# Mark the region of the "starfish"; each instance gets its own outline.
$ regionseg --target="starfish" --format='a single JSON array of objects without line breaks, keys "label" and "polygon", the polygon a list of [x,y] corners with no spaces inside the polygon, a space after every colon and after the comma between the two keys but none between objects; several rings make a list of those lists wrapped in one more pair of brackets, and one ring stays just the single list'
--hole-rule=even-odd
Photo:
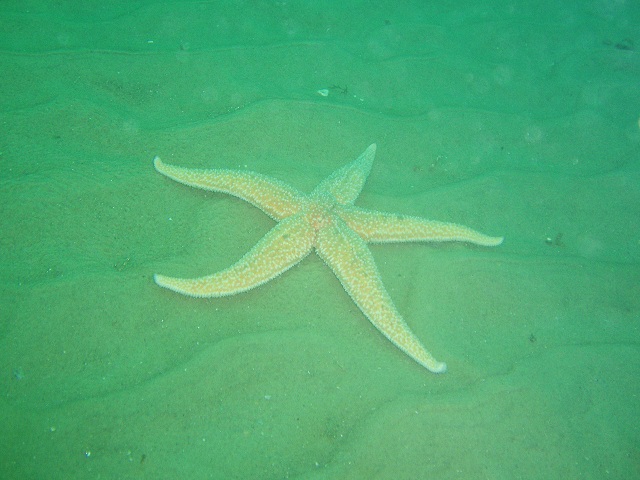
[{"label": "starfish", "polygon": [[427,220],[418,217],[386,213],[360,208],[354,205],[370,172],[377,147],[373,143],[353,162],[337,170],[323,181],[308,196],[280,181],[255,172],[220,169],[201,170],[184,168],[163,163],[159,157],[154,157],[154,166],[157,171],[176,181],[192,187],[233,195],[252,204],[278,222],[258,243],[235,264],[215,274],[193,279],[174,278],[156,274],[153,278],[158,285],[182,294],[197,297],[219,297],[232,295],[252,289],[276,277],[300,262],[314,249],[335,274],[348,294],[372,324],[394,344],[418,363],[434,373],[446,372],[446,364],[435,359],[412,332],[394,305],[384,286],[367,243],[428,241],[433,242],[456,241],[485,246],[496,246],[502,243],[504,237],[491,237],[461,225]]}]

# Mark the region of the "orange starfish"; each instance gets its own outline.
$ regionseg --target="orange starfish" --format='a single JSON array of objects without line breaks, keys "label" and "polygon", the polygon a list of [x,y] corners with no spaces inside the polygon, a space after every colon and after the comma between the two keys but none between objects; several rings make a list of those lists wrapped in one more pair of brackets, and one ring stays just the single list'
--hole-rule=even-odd
[{"label": "orange starfish", "polygon": [[253,204],[278,222],[248,253],[232,266],[212,275],[194,279],[179,279],[156,274],[153,279],[160,286],[194,297],[220,297],[247,291],[272,279],[298,263],[314,249],[338,278],[346,291],[372,324],[400,349],[431,372],[440,373],[446,371],[446,364],[438,361],[427,351],[409,328],[394,305],[382,282],[367,243],[422,241],[460,241],[485,246],[496,246],[502,243],[504,237],[491,237],[460,225],[426,220],[418,217],[384,213],[360,208],[352,205],[360,193],[372,167],[377,145],[372,144],[353,162],[336,171],[322,182],[308,196],[278,180],[252,172],[215,169],[211,170],[188,169],[164,164],[159,157],[154,158],[154,165],[157,171],[178,182],[202,189],[231,194]]}]

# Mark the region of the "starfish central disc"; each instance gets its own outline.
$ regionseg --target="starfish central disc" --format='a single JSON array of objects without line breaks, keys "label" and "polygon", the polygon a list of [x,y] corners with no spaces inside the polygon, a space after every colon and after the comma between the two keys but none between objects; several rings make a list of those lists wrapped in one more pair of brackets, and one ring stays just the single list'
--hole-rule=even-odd
[{"label": "starfish central disc", "polygon": [[322,195],[312,199],[307,206],[305,210],[306,212],[305,217],[313,229],[317,232],[321,229],[327,226],[333,222],[333,211],[337,202],[328,195]]}]

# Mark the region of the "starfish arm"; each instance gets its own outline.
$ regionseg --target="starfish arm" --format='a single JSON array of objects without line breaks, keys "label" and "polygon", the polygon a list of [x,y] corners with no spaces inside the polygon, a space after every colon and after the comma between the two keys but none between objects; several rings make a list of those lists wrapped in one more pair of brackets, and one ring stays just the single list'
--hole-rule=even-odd
[{"label": "starfish arm", "polygon": [[180,183],[190,186],[207,190],[231,194],[254,205],[276,220],[281,220],[298,212],[305,196],[294,188],[278,180],[253,172],[249,172],[219,169],[204,170],[200,169],[191,169],[165,164],[157,155],[154,159],[154,167],[160,173]]},{"label": "starfish arm", "polygon": [[154,280],[158,285],[183,294],[195,297],[218,297],[231,295],[246,291],[265,283],[292,267],[309,254],[313,247],[314,231],[301,214],[283,220],[276,225],[243,257],[236,263],[230,267],[213,275],[192,279],[184,279],[168,277],[158,274],[154,275]]},{"label": "starfish arm", "polygon": [[363,240],[342,221],[334,216],[334,222],[322,228],[318,233],[316,248],[318,253],[336,275],[349,295],[375,327],[394,344],[417,362],[432,372],[439,373],[446,371],[446,364],[438,361],[428,352],[409,328],[395,307],[381,280],[370,251]]},{"label": "starfish arm", "polygon": [[318,194],[329,193],[341,204],[352,204],[359,195],[370,172],[375,155],[376,149],[376,144],[372,144],[355,160],[349,164],[339,169],[334,172],[317,186],[314,192]]},{"label": "starfish arm", "polygon": [[367,242],[395,242],[428,241],[434,242],[455,241],[466,242],[483,246],[497,246],[503,242],[504,237],[492,237],[458,224],[432,221],[418,217],[392,214],[368,210],[352,206],[339,206],[337,213],[351,229]]}]

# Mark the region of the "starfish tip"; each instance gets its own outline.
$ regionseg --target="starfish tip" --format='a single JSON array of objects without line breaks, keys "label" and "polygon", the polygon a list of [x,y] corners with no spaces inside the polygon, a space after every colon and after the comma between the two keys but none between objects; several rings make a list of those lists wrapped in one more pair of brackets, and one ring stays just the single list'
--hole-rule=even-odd
[{"label": "starfish tip", "polygon": [[376,143],[372,143],[365,151],[363,155],[365,158],[369,158],[372,160],[375,155],[377,147]]},{"label": "starfish tip", "polygon": [[442,373],[446,373],[447,369],[447,367],[446,363],[442,362],[438,362],[437,364],[428,369],[433,373],[439,374]]}]

